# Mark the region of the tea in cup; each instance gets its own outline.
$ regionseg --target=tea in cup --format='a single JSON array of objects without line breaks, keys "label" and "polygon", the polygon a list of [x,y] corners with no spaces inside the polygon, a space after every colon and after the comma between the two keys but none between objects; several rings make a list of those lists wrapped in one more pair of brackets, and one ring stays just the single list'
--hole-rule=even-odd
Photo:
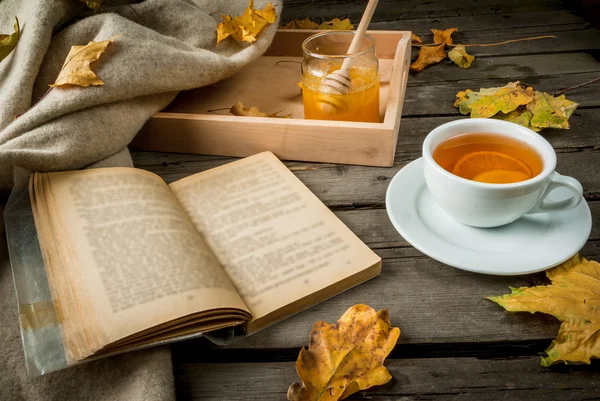
[{"label": "tea in cup", "polygon": [[[423,144],[423,165],[425,181],[437,204],[449,215],[461,223],[477,227],[494,227],[508,224],[527,214],[565,211],[576,207],[583,198],[583,191],[580,183],[575,178],[563,176],[555,172],[556,155],[551,145],[541,136],[528,128],[505,121],[489,119],[464,119],[441,125],[429,133]],[[568,188],[572,193],[572,197],[560,201],[550,202],[545,199],[550,192],[559,187]]]}]

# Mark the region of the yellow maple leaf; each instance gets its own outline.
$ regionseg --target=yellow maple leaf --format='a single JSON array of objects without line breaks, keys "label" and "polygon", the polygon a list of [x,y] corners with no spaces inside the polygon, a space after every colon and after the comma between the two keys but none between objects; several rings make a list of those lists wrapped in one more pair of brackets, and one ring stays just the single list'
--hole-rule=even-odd
[{"label": "yellow maple leaf", "polygon": [[253,0],[249,0],[248,5],[242,15],[233,18],[229,15],[221,15],[222,21],[217,28],[217,45],[223,40],[230,36],[241,42],[247,42],[251,43],[257,40],[257,36],[266,25],[273,23],[276,19],[276,11],[274,6],[269,2],[263,9],[259,10],[254,9],[254,4]]},{"label": "yellow maple leaf", "polygon": [[97,60],[105,50],[110,42],[116,38],[111,39],[99,42],[90,42],[84,46],[72,46],[68,54],[56,80],[51,86],[52,87],[67,85],[74,85],[86,87],[92,85],[102,85],[105,83],[90,69],[90,64]]},{"label": "yellow maple leaf", "polygon": [[466,49],[464,45],[456,45],[452,50],[448,52],[448,56],[450,60],[462,68],[469,68],[474,60],[475,57],[467,53]]},{"label": "yellow maple leaf", "polygon": [[411,35],[411,42],[414,43],[423,43],[421,38],[413,33]]},{"label": "yellow maple leaf", "polygon": [[448,28],[450,29],[443,30],[431,29],[431,31],[434,35],[434,43],[439,44],[452,44],[453,40],[451,36],[453,33],[458,31],[458,29],[456,28]]},{"label": "yellow maple leaf", "polygon": [[292,20],[286,24],[280,25],[281,30],[282,29],[318,29],[320,25],[313,21],[308,18],[305,18],[301,20],[296,19]]},{"label": "yellow maple leaf", "polygon": [[511,294],[487,298],[502,306],[508,311],[526,311],[532,313],[539,312],[553,315],[562,322],[556,338],[546,351],[547,356],[542,358],[541,364],[546,367],[559,362],[570,363],[590,363],[590,358],[600,358],[600,264],[595,261],[589,261],[577,255],[570,260],[546,272],[547,277],[551,280],[552,284],[544,286],[511,288]]},{"label": "yellow maple leaf", "polygon": [[383,385],[393,377],[382,363],[393,349],[400,335],[400,329],[391,326],[387,310],[376,311],[367,305],[359,304],[348,309],[335,325],[320,321],[314,324],[310,336],[310,344],[308,350],[302,347],[295,366],[303,383],[293,383],[288,390],[288,401],[333,401],[343,399],[356,392],[377,385]]},{"label": "yellow maple leaf", "polygon": [[0,62],[9,55],[16,46],[19,39],[20,33],[20,28],[19,23],[17,18],[15,16],[14,33],[10,35],[4,34],[0,34]]},{"label": "yellow maple leaf", "polygon": [[346,18],[347,19],[341,20],[335,17],[335,19],[328,21],[326,21],[319,25],[319,29],[326,30],[350,30],[354,29],[354,27],[350,22],[350,20]]},{"label": "yellow maple leaf", "polygon": [[230,108],[230,113],[236,116],[260,117],[283,118],[291,118],[291,113],[287,115],[278,115],[280,111],[270,114],[262,112],[256,107],[250,107],[249,109],[245,108],[241,102],[238,102]]},{"label": "yellow maple leaf", "polygon": [[420,72],[429,65],[436,64],[443,60],[446,56],[445,49],[445,44],[441,44],[436,46],[424,46],[420,48],[418,56],[416,60],[410,65],[410,70],[416,72]]}]

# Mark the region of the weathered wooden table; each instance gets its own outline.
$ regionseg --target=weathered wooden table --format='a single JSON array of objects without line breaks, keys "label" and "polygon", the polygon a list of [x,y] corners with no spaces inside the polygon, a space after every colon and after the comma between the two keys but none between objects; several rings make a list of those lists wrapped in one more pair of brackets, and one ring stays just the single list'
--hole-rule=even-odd
[{"label": "weathered wooden table", "polygon": [[[502,46],[473,48],[476,61],[469,70],[444,62],[409,78],[394,167],[386,168],[287,162],[292,171],[370,247],[384,259],[381,276],[244,340],[221,348],[201,339],[172,345],[177,392],[179,400],[284,400],[288,386],[297,379],[294,362],[301,347],[307,345],[311,324],[319,319],[334,322],[353,304],[366,303],[378,309],[389,308],[392,323],[402,328],[400,340],[386,363],[394,378],[389,384],[355,396],[350,399],[395,400],[600,400],[600,362],[588,366],[541,367],[539,356],[555,336],[560,324],[552,317],[539,314],[509,314],[483,296],[508,293],[508,286],[528,286],[547,282],[544,274],[510,277],[483,276],[448,267],[416,251],[394,230],[386,215],[384,197],[389,180],[407,163],[419,157],[423,138],[433,127],[461,117],[452,105],[457,90],[499,86],[518,79],[549,93],[600,77],[600,33],[573,10],[556,0],[451,2],[438,0],[420,1],[381,0],[371,28],[407,30],[426,36],[431,28],[459,27],[456,43],[487,43],[540,35],[557,35],[558,39],[520,42]],[[593,259],[600,256],[600,83],[569,92],[568,97],[582,104],[571,120],[571,130],[546,130],[544,135],[558,151],[558,171],[576,177],[582,184],[593,215],[594,227],[582,254]],[[137,167],[148,169],[170,181],[229,162],[231,158],[178,154],[136,152],[133,157]],[[317,18],[348,17],[358,22],[365,1],[327,0],[308,7],[299,15]],[[288,0],[283,19],[292,19],[309,1]]]}]

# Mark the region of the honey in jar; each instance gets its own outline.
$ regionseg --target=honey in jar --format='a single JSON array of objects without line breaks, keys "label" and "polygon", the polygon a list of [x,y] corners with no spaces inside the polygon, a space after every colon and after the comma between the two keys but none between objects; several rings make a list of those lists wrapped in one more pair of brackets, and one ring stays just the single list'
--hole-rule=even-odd
[{"label": "honey in jar", "polygon": [[[351,31],[334,31],[314,35],[308,38],[303,44],[304,58],[302,64],[302,90],[304,110],[304,118],[309,119],[362,122],[379,122],[379,80],[378,61],[375,55],[375,40],[368,34],[364,36],[357,52],[350,54],[346,53],[355,33]],[[347,75],[351,82],[342,92],[324,83],[332,72],[340,69],[345,60],[351,59]]]}]

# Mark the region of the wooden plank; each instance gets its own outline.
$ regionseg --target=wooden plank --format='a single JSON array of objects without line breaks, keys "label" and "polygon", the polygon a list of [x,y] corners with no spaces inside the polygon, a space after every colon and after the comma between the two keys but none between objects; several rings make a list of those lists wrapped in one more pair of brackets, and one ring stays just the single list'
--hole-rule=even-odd
[{"label": "wooden plank", "polygon": [[548,346],[558,331],[559,322],[551,316],[541,314],[509,313],[490,301],[485,300],[484,296],[507,294],[509,286],[518,287],[547,283],[543,273],[531,275],[510,277],[481,275],[452,268],[426,257],[413,256],[409,258],[384,259],[381,276],[339,295],[251,336],[230,344],[225,348],[246,349],[275,349],[298,348],[306,345],[312,323],[321,320],[334,322],[351,306],[358,303],[366,303],[377,309],[388,308],[393,323],[400,326],[404,333],[398,344],[423,344],[489,342],[535,340],[546,340]]},{"label": "wooden plank", "polygon": [[[594,28],[580,29],[582,30],[557,31],[553,26],[523,29],[493,30],[482,32],[453,34],[454,42],[460,44],[487,44],[540,36],[553,35],[557,38],[552,38],[515,42],[497,46],[479,47],[469,47],[468,52],[476,57],[476,60],[470,69],[475,68],[481,58],[488,57],[514,55],[528,55],[548,53],[551,48],[552,54],[583,51],[594,51],[600,48],[600,31]],[[422,35],[423,43],[432,43],[431,34]],[[412,59],[416,58],[418,51],[418,47],[413,47]],[[568,59],[569,55],[559,55],[555,57],[564,57]]]},{"label": "wooden plank", "polygon": [[[495,79],[478,78],[467,81],[463,81],[436,83],[431,83],[427,85],[413,85],[409,79],[403,110],[403,118],[411,116],[440,115],[457,115],[457,110],[453,105],[457,92],[469,89],[477,91],[481,88],[486,88],[504,86],[511,79]],[[572,74],[548,76],[533,76],[522,79],[528,84],[532,85],[535,89],[552,94],[566,88],[589,81],[600,76],[600,71],[591,73]],[[581,107],[600,107],[600,97],[598,93],[600,89],[600,82],[565,93],[567,98],[579,103]],[[578,118],[571,120],[576,123]],[[454,68],[454,66],[447,66],[447,68]]]},{"label": "wooden plank", "polygon": [[[550,29],[516,29],[505,32],[491,32],[484,34],[465,34],[455,39],[455,43],[497,43],[509,40],[514,40],[529,37],[551,35],[558,36],[555,38],[516,42],[499,46],[481,47],[470,47],[468,52],[478,58],[509,55],[530,54],[540,54],[547,53],[550,48],[553,54],[582,51],[592,51],[600,48],[600,31],[594,28],[579,30],[558,32],[550,27]],[[557,55],[556,57],[563,57],[568,59],[569,55]],[[476,67],[477,58],[475,62],[471,68]]]},{"label": "wooden plank", "polygon": [[[396,231],[389,220],[386,210],[382,209],[369,209],[341,210],[334,212],[359,238],[373,249],[381,250],[379,253],[382,258],[391,257],[405,257],[418,256],[421,254],[416,250],[407,254],[381,253],[382,248],[411,247]],[[596,201],[588,202],[590,207],[593,221],[599,223],[599,226],[593,225],[590,240],[600,241],[600,202]]]},{"label": "wooden plank", "polygon": [[[393,229],[384,209],[337,211],[337,216],[384,260],[381,276],[344,293],[252,336],[229,345],[228,349],[286,349],[299,348],[305,344],[312,323],[318,320],[335,321],[350,305],[363,302],[378,308],[389,308],[392,321],[401,326],[404,333],[399,343],[408,345],[453,343],[460,344],[475,342],[487,343],[505,341],[547,340],[545,347],[556,334],[559,322],[547,315],[522,313],[512,314],[485,300],[484,296],[508,293],[508,286],[525,286],[538,285],[547,282],[543,273],[511,277],[487,276],[463,271],[446,266],[423,255],[412,247]],[[590,240],[581,252],[584,256],[597,260],[600,256],[600,202],[590,202],[594,222]],[[204,342],[197,342],[193,345],[203,354],[215,348]]]},{"label": "wooden plank", "polygon": [[[502,401],[525,400],[548,401],[579,400],[599,400],[597,389],[600,385],[600,371],[597,364],[591,367],[557,367],[551,369],[540,367],[538,356],[505,360],[483,360],[475,358],[449,358],[393,359],[385,362],[393,378],[389,383],[352,396],[347,400],[399,401],[419,400]],[[175,380],[178,400],[220,400],[225,401],[248,400],[285,400],[289,385],[298,381],[294,362],[274,363],[228,363],[200,364],[188,363],[175,366]]]},{"label": "wooden plank", "polygon": [[436,82],[443,82],[466,81],[467,85],[472,79],[498,79],[502,78],[507,81],[524,80],[526,81],[532,77],[552,76],[564,74],[598,72],[600,71],[600,65],[591,54],[584,53],[572,53],[567,57],[554,54],[545,54],[481,58],[476,60],[472,68],[464,69],[454,66],[447,60],[441,63],[429,67],[417,74],[410,74],[409,85],[421,85]]},{"label": "wooden plank", "polygon": [[[486,15],[500,15],[511,13],[534,11],[552,11],[565,8],[564,4],[558,0],[545,1],[541,0],[506,2],[495,0],[479,0],[475,2],[458,3],[441,0],[418,1],[414,0],[398,2],[397,0],[381,0],[373,19],[375,21],[386,21],[404,19],[429,19],[445,17],[456,17]],[[283,9],[282,21],[290,20],[298,16],[302,17],[309,16],[316,19],[349,18],[353,21],[359,21],[365,6],[365,0],[330,0],[322,1],[298,0],[287,0]]]},{"label": "wooden plank", "polygon": [[383,21],[375,21],[370,24],[370,29],[395,30],[409,30],[421,36],[424,40],[427,34],[431,35],[430,29],[445,29],[456,26],[460,32],[453,34],[459,37],[462,33],[500,31],[520,29],[525,30],[551,27],[557,32],[568,30],[584,29],[591,25],[580,16],[564,10],[541,11],[534,10],[528,12],[524,12],[483,15],[467,15],[442,17],[422,19],[412,19],[404,18],[397,20],[390,19]]},{"label": "wooden plank", "polygon": [[[405,118],[401,122],[394,166],[389,168],[369,167],[291,162],[285,162],[307,186],[326,204],[331,207],[359,207],[363,205],[377,204],[382,205],[385,199],[385,192],[390,180],[404,165],[420,156],[422,141],[432,129],[446,122],[454,120],[458,117]],[[580,110],[572,119],[572,128],[568,130],[546,130],[544,135],[558,151],[558,171],[564,174],[573,176],[580,180],[589,199],[595,199],[600,196],[600,178],[596,167],[600,164],[600,132],[596,129],[600,122],[600,109]],[[229,162],[233,159],[208,157],[197,155],[182,155],[161,153],[133,152],[134,165],[161,175],[168,182]]]}]

